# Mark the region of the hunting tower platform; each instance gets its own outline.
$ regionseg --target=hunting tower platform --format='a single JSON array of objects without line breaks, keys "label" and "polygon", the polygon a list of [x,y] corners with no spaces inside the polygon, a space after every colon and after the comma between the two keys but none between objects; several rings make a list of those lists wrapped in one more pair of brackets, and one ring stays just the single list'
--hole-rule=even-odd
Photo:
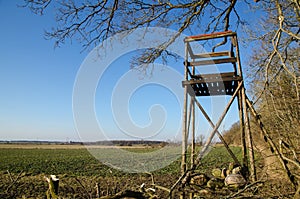
[{"label": "hunting tower platform", "polygon": [[[184,63],[185,71],[185,76],[182,82],[184,89],[184,102],[182,135],[183,139],[182,148],[182,162],[181,169],[183,174],[188,169],[186,152],[188,143],[189,133],[191,133],[192,142],[191,151],[191,169],[194,169],[201,161],[204,155],[216,134],[224,145],[231,156],[234,162],[242,167],[247,175],[252,181],[256,181],[256,173],[254,163],[254,156],[251,132],[250,133],[249,117],[247,111],[247,104],[244,85],[238,42],[236,33],[231,31],[225,31],[216,33],[199,35],[186,37],[184,40],[185,46],[185,59]],[[238,112],[240,120],[241,134],[241,142],[243,150],[243,158],[241,163],[231,150],[221,134],[218,130],[221,124],[232,104],[235,98],[237,98],[238,106]],[[214,124],[202,106],[198,99],[204,96],[219,96],[222,95],[232,96],[229,101],[216,124]],[[195,155],[195,107],[198,107],[212,128],[212,130],[206,142],[199,153]],[[199,51],[199,46],[208,46],[212,47],[210,52]],[[202,68],[206,68],[204,73]]]}]

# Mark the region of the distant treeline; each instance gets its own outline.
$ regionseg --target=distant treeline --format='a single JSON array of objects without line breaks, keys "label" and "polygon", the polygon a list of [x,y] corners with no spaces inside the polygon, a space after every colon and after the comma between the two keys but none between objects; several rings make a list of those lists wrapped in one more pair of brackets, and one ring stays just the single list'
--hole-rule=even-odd
[{"label": "distant treeline", "polygon": [[63,145],[93,145],[116,146],[123,146],[142,145],[164,145],[168,144],[168,142],[162,141],[157,141],[139,140],[114,140],[110,141],[106,140],[104,141],[86,142],[68,141],[69,142],[55,141],[35,141],[21,140],[5,141],[1,141],[0,139],[0,144],[44,144]]},{"label": "distant treeline", "polygon": [[124,146],[141,145],[162,145],[167,144],[167,142],[161,141],[156,141],[138,140],[114,140],[110,141],[103,141],[89,142],[85,142],[81,144],[90,145],[107,145],[105,146],[113,145]]}]

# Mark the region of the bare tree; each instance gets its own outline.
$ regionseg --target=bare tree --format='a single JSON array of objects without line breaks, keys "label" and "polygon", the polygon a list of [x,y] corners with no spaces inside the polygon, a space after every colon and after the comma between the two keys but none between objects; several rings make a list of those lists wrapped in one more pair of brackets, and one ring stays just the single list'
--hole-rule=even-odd
[{"label": "bare tree", "polygon": [[300,98],[299,94],[300,84],[300,62],[299,58],[300,52],[299,46],[300,18],[300,12],[299,1],[282,1],[277,0],[273,1],[265,1],[260,3],[265,13],[265,18],[260,20],[259,26],[251,30],[249,35],[256,43],[251,59],[250,66],[251,87],[256,96],[255,103],[261,116],[263,122],[278,150],[279,156],[283,157],[289,170],[290,178],[295,188],[299,189],[300,176],[298,174],[300,170],[299,163],[299,158],[297,154],[300,150],[299,146],[300,134],[299,128],[300,124]]},{"label": "bare tree", "polygon": [[300,62],[299,58],[300,54],[299,44],[300,20],[300,12],[299,1],[282,1],[277,0],[273,1],[260,3],[266,12],[265,18],[260,21],[261,23],[258,30],[253,28],[250,36],[257,41],[257,46],[254,50],[251,59],[250,69],[253,74],[251,78],[252,88],[257,95],[258,105],[265,122],[269,127],[270,131],[274,133],[277,132],[276,138],[282,139],[283,135],[289,134],[290,143],[296,146],[300,146],[296,138],[291,136],[299,136],[300,106],[300,98],[299,94],[300,84]]},{"label": "bare tree", "polygon": [[297,58],[299,57],[300,21],[300,3],[296,0],[283,1],[274,0],[272,1],[267,1],[261,2],[262,10],[266,13],[264,18],[257,20],[258,27],[251,29],[249,36],[252,40],[256,40],[256,48],[254,48],[252,57],[254,61],[250,64],[254,70],[252,70],[254,77],[261,77],[255,79],[264,79],[264,84],[261,88],[261,95],[264,91],[276,77],[284,73],[290,76],[291,80],[295,86],[294,88],[298,99],[300,98],[299,91],[299,61]]},{"label": "bare tree", "polygon": [[179,33],[156,49],[149,49],[137,60],[142,63],[150,63],[162,55],[165,50],[176,38],[180,33],[199,34],[205,32],[211,32],[232,29],[236,29],[238,25],[244,23],[235,7],[238,1],[234,0],[225,0],[219,1],[199,0],[195,1],[175,0],[174,1],[156,0],[141,1],[141,0],[128,1],[122,0],[104,0],[92,1],[88,0],[82,1],[68,0],[64,1],[44,0],[24,0],[25,6],[31,9],[34,13],[42,15],[49,6],[54,6],[56,9],[56,16],[57,26],[46,32],[46,38],[55,40],[55,45],[58,46],[69,39],[77,39],[81,42],[84,49],[98,45],[102,41],[115,34],[124,31],[131,31],[141,27],[164,27],[174,29]]},{"label": "bare tree", "polygon": [[[295,0],[282,1],[278,0],[250,1],[237,2],[237,0],[223,0],[219,1],[199,0],[190,1],[180,0],[169,1],[163,0],[149,0],[145,1],[137,0],[132,1],[118,0],[102,0],[95,1],[87,0],[83,1],[67,0],[62,1],[46,0],[24,0],[25,6],[31,9],[34,13],[42,15],[49,6],[54,6],[56,11],[56,16],[57,26],[46,32],[46,37],[55,40],[55,44],[58,46],[69,39],[77,39],[82,42],[83,48],[93,47],[114,34],[124,31],[131,31],[141,27],[164,27],[173,29],[178,31],[178,34],[182,33],[197,34],[218,31],[224,31],[230,29],[237,30],[241,24],[246,24],[247,19],[243,19],[243,14],[244,10],[249,10],[251,6],[266,13],[270,16],[267,25],[271,23],[274,25],[269,28],[269,32],[259,32],[256,38],[262,40],[271,39],[272,43],[265,71],[268,72],[271,63],[275,55],[279,57],[284,69],[292,75],[293,74],[285,63],[285,52],[289,50],[288,46],[299,40],[299,1]],[[144,56],[140,61],[147,62],[151,62],[161,55],[164,50],[173,42],[175,38],[170,38],[170,40]],[[250,19],[258,22],[261,19]]]}]

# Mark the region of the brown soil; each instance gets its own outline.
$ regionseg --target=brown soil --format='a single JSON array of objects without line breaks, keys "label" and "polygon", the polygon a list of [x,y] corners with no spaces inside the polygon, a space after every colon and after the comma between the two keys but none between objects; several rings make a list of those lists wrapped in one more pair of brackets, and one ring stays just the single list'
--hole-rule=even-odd
[{"label": "brown soil", "polygon": [[[71,176],[64,175],[62,176],[58,176],[60,180],[59,183],[59,196],[62,198],[97,198],[97,193],[96,184],[98,184],[100,197],[109,195],[113,195],[121,191],[130,190],[139,191],[140,186],[144,183],[147,188],[151,188],[152,181],[151,176],[144,174],[133,174],[129,176],[111,177],[105,177],[97,176],[99,177]],[[31,176],[24,173],[19,175],[2,172],[0,175],[0,199],[11,198],[45,198],[46,194],[45,194],[48,189],[48,184],[45,179],[44,175]],[[169,187],[171,187],[176,177],[169,175],[163,175],[156,179],[155,183]],[[159,195],[163,198],[167,198],[167,192],[157,189],[157,195]]]},{"label": "brown soil", "polygon": [[[57,176],[60,178],[59,185],[59,198],[94,198],[106,196],[111,196],[119,192],[128,190],[139,191],[142,184],[144,183],[146,188],[151,188],[152,181],[151,176],[144,174],[134,174],[118,177],[114,176],[110,177],[104,177],[66,176],[68,175]],[[30,176],[25,173],[19,175],[2,172],[0,175],[0,199],[11,198],[45,198],[46,192],[48,188],[48,185],[43,175]],[[286,187],[287,183],[269,180],[263,183],[259,183],[243,191],[237,195],[240,198],[293,198],[294,191]],[[200,198],[224,198],[230,195],[236,194],[239,190],[233,190],[226,188],[218,189],[214,190],[210,189],[192,186],[188,186],[183,189],[186,193],[196,191],[198,196],[200,195]],[[178,178],[178,176],[164,174],[159,176],[154,176],[155,184],[170,188]],[[156,195],[160,198],[168,198],[168,193],[156,187]],[[175,192],[174,198],[179,198],[179,193],[183,190],[179,187]],[[99,185],[99,195],[97,195],[96,183]],[[186,194],[186,198],[188,198],[190,194]]]}]

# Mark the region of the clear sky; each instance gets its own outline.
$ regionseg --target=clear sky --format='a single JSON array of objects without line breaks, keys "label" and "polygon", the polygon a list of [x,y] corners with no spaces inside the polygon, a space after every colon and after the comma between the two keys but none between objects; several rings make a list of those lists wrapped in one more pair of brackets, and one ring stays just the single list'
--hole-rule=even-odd
[{"label": "clear sky", "polygon": [[[0,140],[54,140],[67,141],[71,140],[78,141],[83,134],[76,131],[76,126],[73,118],[72,101],[72,95],[77,73],[89,52],[82,52],[82,47],[77,41],[69,42],[59,48],[54,48],[54,40],[44,40],[44,29],[48,30],[55,25],[53,9],[47,10],[44,16],[37,16],[30,12],[28,8],[21,8],[16,5],[22,5],[22,1],[0,1],[0,92]],[[177,138],[176,125],[181,124],[180,117],[182,110],[178,104],[178,100],[171,91],[159,85],[153,84],[146,85],[133,92],[132,97],[128,102],[131,120],[140,127],[145,129],[145,133],[135,132],[124,134],[124,130],[116,125],[116,119],[111,108],[111,96],[115,88],[115,83],[129,70],[130,54],[119,57],[105,73],[98,86],[95,96],[95,113],[99,121],[103,124],[102,129],[110,139],[154,139],[165,140]],[[155,113],[170,119],[163,124],[164,128],[159,135],[147,135],[151,129],[146,129],[147,125],[152,122],[151,117],[151,110],[159,110]],[[229,99],[223,97],[212,100],[207,98],[203,100],[209,113],[216,112],[211,109],[210,105],[214,105],[214,110],[223,110],[224,102]],[[235,105],[226,118],[226,122],[221,125],[221,129],[230,127],[233,122],[237,121],[238,116]],[[205,121],[201,121],[204,117],[199,117],[197,134],[203,133],[207,134],[209,127]],[[182,69],[175,68],[182,65],[181,61],[173,67],[182,75]],[[218,116],[213,116],[215,123]],[[86,138],[93,141],[92,137]]]},{"label": "clear sky", "polygon": [[27,9],[18,7],[17,5],[22,5],[22,1],[0,1],[0,25],[1,29],[0,34],[0,88],[1,92],[0,99],[0,139],[8,140],[13,139],[39,139],[44,140],[51,139],[60,140],[73,139],[77,137],[72,118],[72,90],[75,77],[80,65],[87,53],[81,53],[81,46],[75,42],[71,45],[64,45],[60,48],[54,49],[54,42],[49,40],[44,40],[44,30],[50,28],[54,23],[52,12],[46,12],[46,16],[36,16]]}]

